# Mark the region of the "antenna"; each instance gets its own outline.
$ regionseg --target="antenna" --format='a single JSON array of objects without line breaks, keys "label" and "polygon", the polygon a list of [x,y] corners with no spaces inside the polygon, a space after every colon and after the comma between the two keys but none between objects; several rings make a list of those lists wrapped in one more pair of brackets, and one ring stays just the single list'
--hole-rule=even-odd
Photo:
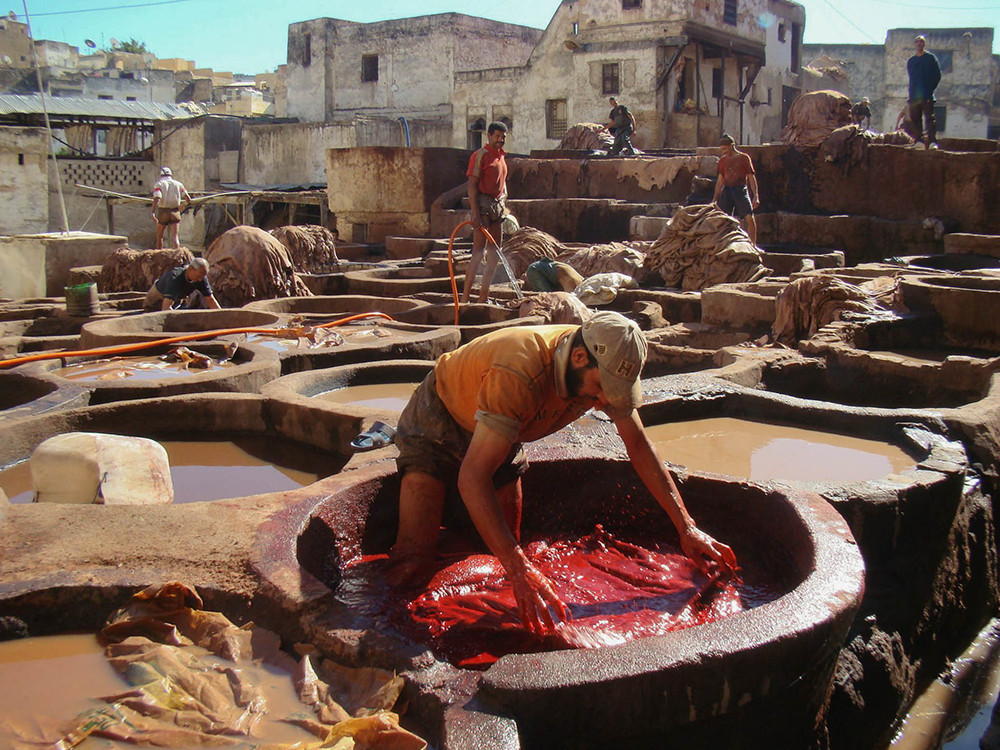
[{"label": "antenna", "polygon": [[113,37],[111,38],[110,39],[110,44],[113,49],[117,49],[121,46],[120,43],[117,38]]},{"label": "antenna", "polygon": [[96,43],[93,40],[89,39],[85,39],[85,42],[84,42],[87,47],[92,49],[97,47]]}]

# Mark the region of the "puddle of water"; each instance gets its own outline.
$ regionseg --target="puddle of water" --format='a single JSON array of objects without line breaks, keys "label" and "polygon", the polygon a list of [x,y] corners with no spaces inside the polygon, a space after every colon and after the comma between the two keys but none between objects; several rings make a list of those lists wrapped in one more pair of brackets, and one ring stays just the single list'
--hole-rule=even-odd
[{"label": "puddle of water", "polygon": [[80,381],[148,380],[189,377],[208,372],[217,372],[234,366],[233,362],[229,361],[221,363],[213,359],[208,368],[185,367],[183,363],[165,362],[158,357],[116,357],[71,365],[54,370],[50,373],[69,380]]},{"label": "puddle of water", "polygon": [[254,333],[247,336],[246,342],[283,352],[291,350],[329,349],[346,344],[362,345],[380,342],[389,339],[403,340],[416,337],[418,333],[395,330],[388,330],[378,325],[365,325],[361,326],[340,326],[333,330],[339,335],[313,343],[303,338],[274,336]]},{"label": "puddle of water", "polygon": [[[239,439],[239,445],[232,441],[160,441],[168,453],[176,503],[200,502],[291,490],[310,484],[340,468],[330,463],[330,457],[312,448],[286,445],[283,456],[281,440]],[[31,503],[34,495],[28,460],[0,472],[0,485],[12,503]]]},{"label": "puddle of water", "polygon": [[401,412],[405,407],[419,383],[413,382],[406,383],[390,383],[350,386],[329,391],[316,395],[315,398],[341,404],[347,404],[383,410]]},{"label": "puddle of water", "polygon": [[[0,747],[10,748],[16,739],[7,721],[24,722],[40,716],[69,720],[84,711],[108,705],[98,697],[122,693],[131,687],[108,662],[94,634],[36,637],[0,643]],[[268,743],[291,743],[316,740],[304,730],[271,717],[289,716],[306,710],[297,697],[289,674],[273,667],[240,663],[240,668],[260,688],[268,703],[269,713],[257,725],[259,730],[247,748]],[[78,750],[133,750],[137,745],[92,737],[77,746]],[[197,750],[184,745],[174,745],[172,750]],[[209,657],[220,665],[232,667],[230,662]]]},{"label": "puddle of water", "polygon": [[889,443],[800,428],[728,418],[712,418],[649,426],[645,429],[663,459],[695,471],[729,475],[757,481],[775,480],[820,482],[825,481],[849,482],[879,479],[898,474],[916,465],[914,460],[898,447]]}]

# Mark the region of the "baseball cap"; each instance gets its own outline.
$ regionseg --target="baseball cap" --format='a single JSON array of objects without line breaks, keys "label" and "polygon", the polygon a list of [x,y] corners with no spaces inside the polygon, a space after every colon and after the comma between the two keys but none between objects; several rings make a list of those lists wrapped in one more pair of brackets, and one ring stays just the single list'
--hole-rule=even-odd
[{"label": "baseball cap", "polygon": [[640,374],[647,355],[648,345],[637,325],[619,313],[611,311],[602,311],[595,314],[582,325],[584,343],[598,363],[602,389],[612,407],[623,410],[638,408],[642,402]]},{"label": "baseball cap", "polygon": [[160,169],[160,174],[166,176],[171,176],[172,172],[170,168],[165,166]]}]

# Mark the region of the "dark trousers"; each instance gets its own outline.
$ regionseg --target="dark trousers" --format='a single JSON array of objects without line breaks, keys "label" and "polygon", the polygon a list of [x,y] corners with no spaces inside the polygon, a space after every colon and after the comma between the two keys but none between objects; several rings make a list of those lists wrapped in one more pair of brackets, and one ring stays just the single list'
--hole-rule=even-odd
[{"label": "dark trousers", "polygon": [[922,141],[924,131],[923,122],[926,122],[927,144],[936,143],[936,125],[934,111],[934,100],[927,100],[925,101],[909,101],[909,113],[915,132],[914,137],[917,142]]},{"label": "dark trousers", "polygon": [[619,154],[626,146],[630,155],[635,155],[635,150],[630,138],[632,131],[631,125],[628,125],[617,128],[614,143],[608,154],[614,156]]}]

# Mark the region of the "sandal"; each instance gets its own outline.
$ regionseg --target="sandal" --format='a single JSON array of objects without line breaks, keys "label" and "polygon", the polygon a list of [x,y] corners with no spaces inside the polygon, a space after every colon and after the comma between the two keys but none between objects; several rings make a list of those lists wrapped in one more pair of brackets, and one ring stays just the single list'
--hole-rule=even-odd
[{"label": "sandal", "polygon": [[363,452],[385,447],[393,443],[396,433],[396,429],[380,421],[376,421],[367,431],[360,434],[351,442],[351,448],[358,452]]}]

